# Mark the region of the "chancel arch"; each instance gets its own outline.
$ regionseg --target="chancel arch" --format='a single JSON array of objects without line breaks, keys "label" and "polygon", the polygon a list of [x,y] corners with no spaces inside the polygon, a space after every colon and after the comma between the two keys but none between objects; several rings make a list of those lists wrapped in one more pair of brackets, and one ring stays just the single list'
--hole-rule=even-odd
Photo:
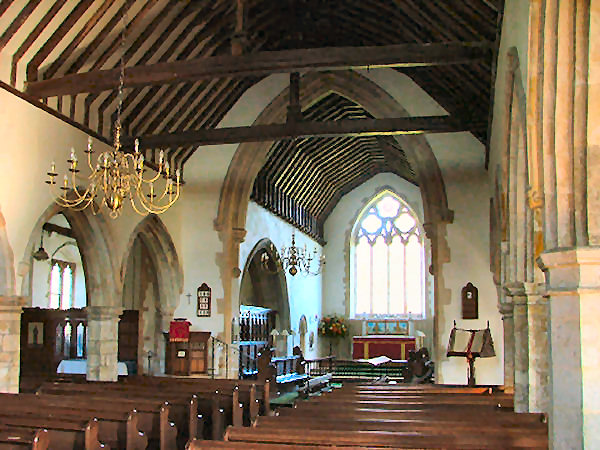
[{"label": "chancel arch", "polygon": [[[222,269],[226,305],[239,287],[234,277],[239,257],[239,246],[245,234],[246,216],[249,201],[254,181],[267,158],[271,143],[244,143],[239,146],[230,164],[222,189],[217,218],[214,225],[220,234],[226,259]],[[415,179],[421,190],[424,213],[424,227],[431,242],[432,254],[432,270],[438,270],[447,260],[447,248],[445,242],[445,224],[452,222],[452,213],[448,208],[445,189],[439,166],[431,148],[423,136],[402,135],[394,137],[406,152],[406,156],[415,173]],[[334,92],[359,104],[374,117],[395,117],[408,115],[407,111],[389,94],[375,83],[354,71],[341,72],[309,73],[300,79],[300,104],[303,108],[314,103],[329,93]],[[275,98],[256,120],[255,124],[277,123],[285,121],[288,105],[289,89],[286,89]],[[434,289],[436,293],[443,291],[443,278],[440,271]]]}]

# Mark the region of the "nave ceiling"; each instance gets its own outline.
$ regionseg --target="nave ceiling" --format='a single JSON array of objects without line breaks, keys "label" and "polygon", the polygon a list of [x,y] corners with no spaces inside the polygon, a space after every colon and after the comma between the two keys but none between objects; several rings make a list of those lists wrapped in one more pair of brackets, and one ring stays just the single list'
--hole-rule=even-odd
[{"label": "nave ceiling", "polygon": [[[242,44],[244,54],[286,50],[435,43],[473,43],[489,50],[482,57],[461,63],[395,68],[409,77],[486,146],[488,141],[488,126],[480,126],[489,116],[495,49],[503,5],[503,0],[343,0],[186,0],[3,0],[0,5],[0,56],[3,62],[0,80],[27,95],[31,85],[39,81],[59,79],[65,76],[119,68],[121,54],[127,68],[232,54],[232,40]],[[416,184],[415,174],[398,142],[390,136],[305,137],[275,142],[254,186],[253,199],[317,237],[324,221],[341,196],[376,173],[392,172]],[[221,76],[124,88],[122,123],[126,137],[160,136],[214,128],[247,90],[264,76]],[[43,102],[96,137],[110,143],[118,104],[117,89],[44,97]],[[303,109],[302,120],[327,121],[362,119],[373,117],[363,107],[336,93],[332,93]],[[184,170],[186,162],[200,146],[161,144],[171,164]],[[281,191],[288,209],[293,206],[316,223],[312,226],[300,223],[265,194]],[[154,162],[158,157],[158,147],[145,149],[147,159]],[[241,34],[238,10],[239,3],[244,4],[243,25]],[[126,25],[126,39],[123,45],[121,34],[124,21]]]}]

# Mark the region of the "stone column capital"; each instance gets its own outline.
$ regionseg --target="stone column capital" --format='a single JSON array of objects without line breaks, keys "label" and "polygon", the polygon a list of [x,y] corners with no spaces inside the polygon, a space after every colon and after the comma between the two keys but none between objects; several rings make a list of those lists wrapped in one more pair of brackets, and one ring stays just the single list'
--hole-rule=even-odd
[{"label": "stone column capital", "polygon": [[588,292],[589,293],[597,291],[600,292],[600,278],[597,276],[600,271],[600,247],[594,246],[587,247],[577,247],[566,249],[560,249],[549,251],[542,253],[538,259],[538,263],[543,271],[546,273],[546,286],[548,293]]},{"label": "stone column capital", "polygon": [[247,230],[243,228],[238,228],[234,227],[233,229],[232,227],[231,233],[232,239],[235,244],[240,244],[245,241],[244,240],[247,233]]},{"label": "stone column capital", "polygon": [[28,303],[28,297],[18,296],[0,296],[0,313],[5,312],[5,313],[16,312],[20,312],[24,306]]},{"label": "stone column capital", "polygon": [[498,309],[500,313],[502,316],[502,321],[506,318],[512,318],[513,314],[514,306],[512,302],[503,302],[498,304]]},{"label": "stone column capital", "polygon": [[524,282],[523,285],[525,293],[525,295],[532,296],[538,295],[543,296],[545,293],[545,285],[542,283],[528,282]]},{"label": "stone column capital", "polygon": [[522,282],[510,282],[504,284],[504,290],[507,296],[513,297],[513,303],[518,303],[516,298],[525,296],[525,288]]},{"label": "stone column capital", "polygon": [[123,307],[102,306],[87,306],[86,309],[88,321],[93,320],[98,320],[100,321],[105,320],[109,320],[113,319],[117,321],[119,320],[119,316],[123,313]]}]

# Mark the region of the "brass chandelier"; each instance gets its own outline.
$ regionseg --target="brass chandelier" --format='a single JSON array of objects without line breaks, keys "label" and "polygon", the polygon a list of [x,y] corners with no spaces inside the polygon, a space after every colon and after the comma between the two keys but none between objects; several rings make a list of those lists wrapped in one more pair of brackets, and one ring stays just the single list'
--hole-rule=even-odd
[{"label": "brass chandelier", "polygon": [[[144,156],[139,152],[139,140],[135,140],[134,153],[127,153],[122,150],[121,139],[122,126],[121,120],[124,80],[124,61],[125,25],[122,34],[122,51],[120,63],[117,116],[115,124],[113,149],[100,153],[95,159],[91,136],[89,137],[86,152],[90,174],[86,177],[79,176],[79,163],[73,147],[68,160],[70,177],[65,174],[61,185],[58,189],[57,180],[56,163],[52,162],[46,183],[49,184],[56,203],[63,207],[81,211],[90,206],[93,214],[97,214],[103,206],[109,211],[109,216],[114,219],[120,215],[124,204],[129,200],[135,212],[141,215],[154,214],[162,214],[176,202],[180,193],[180,170],[178,169],[173,173],[168,161],[165,161],[164,151],[160,150],[158,165],[155,176],[144,178],[145,166]],[[80,185],[87,182],[87,187]]]},{"label": "brass chandelier", "polygon": [[[264,270],[275,273],[281,270],[287,271],[290,275],[294,276],[299,273],[306,275],[319,275],[325,265],[325,257],[322,255],[318,257],[316,248],[311,252],[308,251],[306,245],[302,248],[296,246],[295,235],[293,231],[290,247],[283,246],[281,249],[281,257],[276,253],[272,247],[271,252],[272,256],[267,252],[263,252],[261,256],[261,265]],[[312,268],[313,261],[317,261],[318,267]]]}]

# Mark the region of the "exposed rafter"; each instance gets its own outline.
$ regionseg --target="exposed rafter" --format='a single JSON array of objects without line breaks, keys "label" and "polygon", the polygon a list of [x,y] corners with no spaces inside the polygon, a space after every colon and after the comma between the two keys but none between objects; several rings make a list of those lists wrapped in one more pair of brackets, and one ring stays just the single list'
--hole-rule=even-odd
[{"label": "exposed rafter", "polygon": [[[147,149],[188,145],[212,145],[248,142],[274,141],[302,137],[367,136],[459,132],[481,127],[485,128],[486,124],[475,124],[457,120],[449,116],[426,116],[422,117],[409,117],[374,119],[345,120],[322,122],[312,122],[306,121],[281,124],[257,125],[245,127],[235,127],[197,130],[170,134],[140,136],[140,148]],[[131,147],[132,141],[129,137],[124,143]]]},{"label": "exposed rafter", "polygon": [[[130,87],[139,87],[193,81],[218,77],[234,77],[263,76],[275,73],[285,73],[312,70],[338,70],[352,68],[383,67],[414,67],[469,63],[489,57],[490,42],[457,42],[422,44],[402,44],[383,46],[318,48],[265,52],[234,56],[226,55],[125,68],[125,86]],[[111,90],[118,87],[120,72],[119,68],[68,75],[58,78],[40,81],[31,81],[26,84],[26,93],[41,98]]]}]

